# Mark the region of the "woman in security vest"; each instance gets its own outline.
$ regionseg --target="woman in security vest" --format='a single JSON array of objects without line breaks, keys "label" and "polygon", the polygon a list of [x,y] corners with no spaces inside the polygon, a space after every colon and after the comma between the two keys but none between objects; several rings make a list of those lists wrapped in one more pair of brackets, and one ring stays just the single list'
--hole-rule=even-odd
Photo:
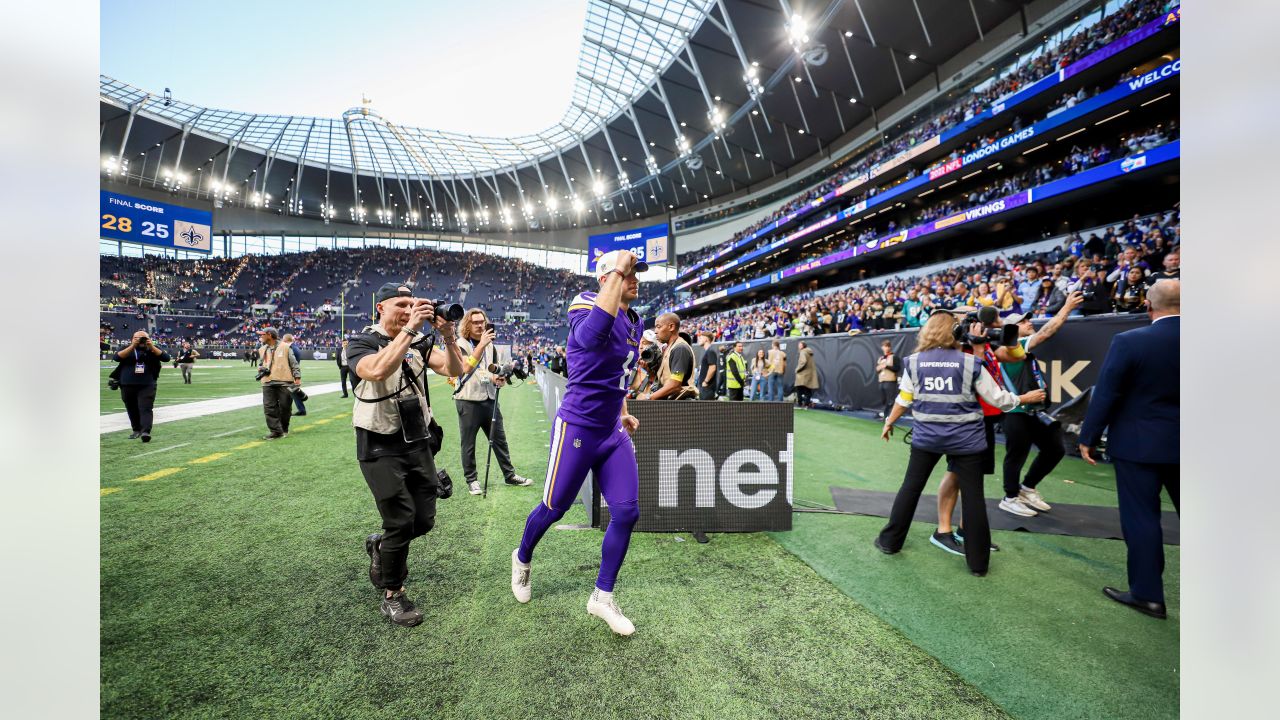
[{"label": "woman in security vest", "polygon": [[912,447],[904,481],[893,504],[888,522],[873,544],[886,555],[901,551],[925,483],[941,457],[946,454],[948,471],[956,473],[961,492],[963,525],[966,531],[965,556],[972,574],[984,577],[989,566],[990,534],[983,494],[981,458],[987,443],[979,397],[1006,412],[1024,403],[1042,402],[1044,395],[1043,389],[1016,396],[1000,387],[982,367],[978,359],[960,349],[966,331],[948,312],[931,315],[918,334],[916,353],[906,358],[898,395],[881,435],[888,442],[895,423],[910,406],[913,413]]}]

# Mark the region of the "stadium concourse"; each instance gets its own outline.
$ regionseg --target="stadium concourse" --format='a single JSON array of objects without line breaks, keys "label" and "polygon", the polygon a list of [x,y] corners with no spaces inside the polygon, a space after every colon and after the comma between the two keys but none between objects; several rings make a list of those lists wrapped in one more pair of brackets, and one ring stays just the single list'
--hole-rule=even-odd
[{"label": "stadium concourse", "polygon": [[[1094,465],[1079,456],[1083,417],[1103,381],[1112,337],[1146,326],[1181,278],[1180,2],[1172,0],[758,4],[736,0],[588,0],[570,107],[556,125],[480,136],[406,125],[368,100],[316,117],[221,109],[153,87],[144,68],[105,64],[100,81],[102,217],[100,235],[101,714],[106,717],[1165,718],[1179,714],[1180,560],[1176,489],[1151,500],[1164,566],[1161,608],[1111,601],[1102,587],[1128,588],[1136,552],[1113,457]],[[900,553],[881,546],[882,530],[916,449],[882,439],[883,417],[915,348],[943,314],[980,311],[1005,348],[976,356],[1001,394],[1046,397],[994,420],[985,488],[993,548],[985,575],[950,525],[936,468]],[[371,328],[394,337],[390,304],[408,296],[485,312],[499,354],[424,374],[432,416],[444,431],[434,462],[454,483],[408,551],[406,590],[422,617],[407,623],[365,537],[392,527],[365,454],[379,421],[349,393],[348,350],[366,384],[380,383]],[[629,637],[582,610],[609,606],[613,584],[590,581],[618,556],[627,502],[602,502],[594,476],[538,544],[529,603],[519,594],[522,533],[552,509],[560,459],[593,449],[566,440],[566,403],[627,389],[636,470],[639,514],[617,577],[617,607],[636,628]],[[630,251],[646,264],[630,312],[611,312],[616,265]],[[920,442],[938,413],[921,411],[901,422]],[[507,446],[520,486],[484,462]],[[1047,418],[1031,460],[1023,419]],[[451,329],[421,326],[436,348],[451,352]],[[690,385],[701,401],[647,400]],[[396,419],[391,440],[419,448]],[[482,494],[467,492],[471,472],[486,476]],[[480,342],[483,323],[461,329],[465,341]]]}]

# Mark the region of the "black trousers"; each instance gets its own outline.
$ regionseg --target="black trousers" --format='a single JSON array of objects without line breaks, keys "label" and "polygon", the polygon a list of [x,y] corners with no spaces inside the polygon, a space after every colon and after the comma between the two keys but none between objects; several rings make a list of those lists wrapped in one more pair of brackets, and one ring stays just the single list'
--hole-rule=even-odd
[{"label": "black trousers", "polygon": [[348,366],[340,366],[340,379],[342,390],[344,396],[348,395],[348,381],[352,392],[355,388],[359,381],[359,379],[353,369]]},{"label": "black trousers", "polygon": [[429,451],[424,450],[405,455],[380,457],[374,460],[359,462],[361,471],[370,489],[382,520],[383,534],[380,544],[381,574],[381,588],[393,590],[402,587],[407,579],[407,561],[410,542],[431,530],[435,522],[438,482],[433,458]]},{"label": "black trousers", "polygon": [[803,407],[807,407],[811,405],[811,403],[813,388],[801,386],[796,386],[795,389],[798,404]]},{"label": "black trousers", "polygon": [[742,387],[736,388],[728,388],[727,392],[730,401],[744,401],[744,391]]},{"label": "black trousers", "polygon": [[1165,599],[1162,578],[1165,560],[1161,523],[1160,488],[1167,490],[1176,510],[1180,512],[1180,466],[1176,464],[1150,464],[1114,459],[1120,517],[1127,550],[1129,590],[1136,598],[1147,601],[1163,603]]},{"label": "black trousers", "polygon": [[120,385],[122,398],[125,404],[131,427],[134,432],[144,432],[150,435],[153,419],[153,409],[157,388],[155,384],[147,385]]},{"label": "black trousers", "polygon": [[[983,494],[981,466],[981,453],[959,455],[947,453],[948,469],[956,473],[961,494],[963,524],[965,531],[965,554],[968,567],[975,572],[986,572],[989,566],[990,546],[990,531]],[[880,544],[891,550],[900,550],[904,543],[921,495],[931,473],[943,454],[912,447],[904,481],[894,501],[888,522],[879,534]]]},{"label": "black trousers", "polygon": [[882,403],[882,411],[886,417],[892,410],[892,406],[898,394],[899,384],[895,381],[881,381],[879,384]]},{"label": "black trousers", "polygon": [[461,440],[461,454],[465,481],[469,483],[478,480],[476,457],[476,440],[478,431],[483,431],[493,449],[504,479],[511,479],[516,475],[511,459],[500,410],[497,415],[492,434],[490,432],[490,421],[495,409],[494,400],[480,401],[457,400],[455,404],[459,417],[459,433]]},{"label": "black trousers", "polygon": [[263,406],[267,426],[271,433],[276,434],[288,433],[293,404],[289,387],[285,385],[263,385]]},{"label": "black trousers", "polygon": [[[1003,481],[1005,497],[1012,498],[1018,495],[1021,484],[1033,489],[1056,467],[1065,455],[1064,437],[1060,422],[1047,425],[1028,413],[1016,412],[1003,415],[1003,425],[1006,438],[1006,452],[1003,464]],[[1023,479],[1020,475],[1033,444],[1039,451]]]},{"label": "black trousers", "polygon": [[716,399],[716,388],[713,386],[706,386],[698,385],[698,400],[711,401]]}]

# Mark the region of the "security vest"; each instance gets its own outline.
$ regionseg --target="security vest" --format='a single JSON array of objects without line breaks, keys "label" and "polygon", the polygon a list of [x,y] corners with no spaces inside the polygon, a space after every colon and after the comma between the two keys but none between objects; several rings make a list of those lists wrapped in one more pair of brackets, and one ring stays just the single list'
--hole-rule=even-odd
[{"label": "security vest", "polygon": [[[352,426],[383,434],[399,433],[402,425],[395,397],[418,394],[426,421],[430,424],[432,412],[424,394],[419,389],[424,389],[427,379],[424,375],[425,365],[422,353],[413,348],[409,348],[403,362],[386,379],[378,381],[362,379],[353,391],[357,398],[353,407]],[[417,380],[415,385],[403,379],[403,369],[406,362]],[[380,325],[366,327],[364,332],[376,334],[387,340],[387,335]],[[358,398],[371,399],[393,396],[379,402],[366,402]]]},{"label": "security vest", "polygon": [[[674,348],[681,345],[688,349],[690,358],[694,356],[691,347],[684,339],[676,335],[668,345],[663,357],[657,376],[657,381],[659,388],[672,378],[669,364],[669,357]],[[668,399],[683,399],[690,394],[697,395],[697,390],[692,383],[692,377],[686,377],[683,381],[683,387],[675,394],[668,396]]]},{"label": "security vest", "polygon": [[738,352],[731,352],[728,356],[727,360],[726,377],[726,381],[728,389],[739,389],[743,387],[743,382],[736,379],[733,372],[733,368],[736,368],[743,381],[747,380],[746,364],[744,359]]},{"label": "security vest", "polygon": [[259,354],[263,364],[268,367],[270,371],[261,381],[264,385],[269,382],[277,381],[291,383],[295,381],[290,367],[291,343],[283,342],[278,342],[273,350],[270,346],[263,346]]},{"label": "security vest", "polygon": [[982,409],[978,402],[975,387],[983,368],[974,357],[957,349],[932,349],[909,356],[906,363],[906,371],[915,389],[912,401],[913,426],[912,447],[938,453],[970,454],[979,453],[987,448]]}]

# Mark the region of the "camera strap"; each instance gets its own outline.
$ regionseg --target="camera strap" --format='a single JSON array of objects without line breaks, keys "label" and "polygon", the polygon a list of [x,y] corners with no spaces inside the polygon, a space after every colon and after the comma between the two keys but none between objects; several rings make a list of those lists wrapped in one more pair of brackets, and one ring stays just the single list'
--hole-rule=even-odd
[{"label": "camera strap", "polygon": [[[430,396],[425,380],[426,368],[429,362],[429,358],[434,346],[435,336],[431,335],[423,356],[424,365],[423,376],[423,381],[420,386],[417,377],[406,360],[402,359],[401,380],[399,387],[394,391],[381,397],[369,399],[360,397],[358,391],[354,393],[357,400],[368,403],[378,403],[398,397],[406,389],[411,388],[416,392],[420,390],[426,400],[427,408],[431,408]],[[380,341],[386,338],[379,334]],[[387,347],[384,342],[381,347]]]}]

